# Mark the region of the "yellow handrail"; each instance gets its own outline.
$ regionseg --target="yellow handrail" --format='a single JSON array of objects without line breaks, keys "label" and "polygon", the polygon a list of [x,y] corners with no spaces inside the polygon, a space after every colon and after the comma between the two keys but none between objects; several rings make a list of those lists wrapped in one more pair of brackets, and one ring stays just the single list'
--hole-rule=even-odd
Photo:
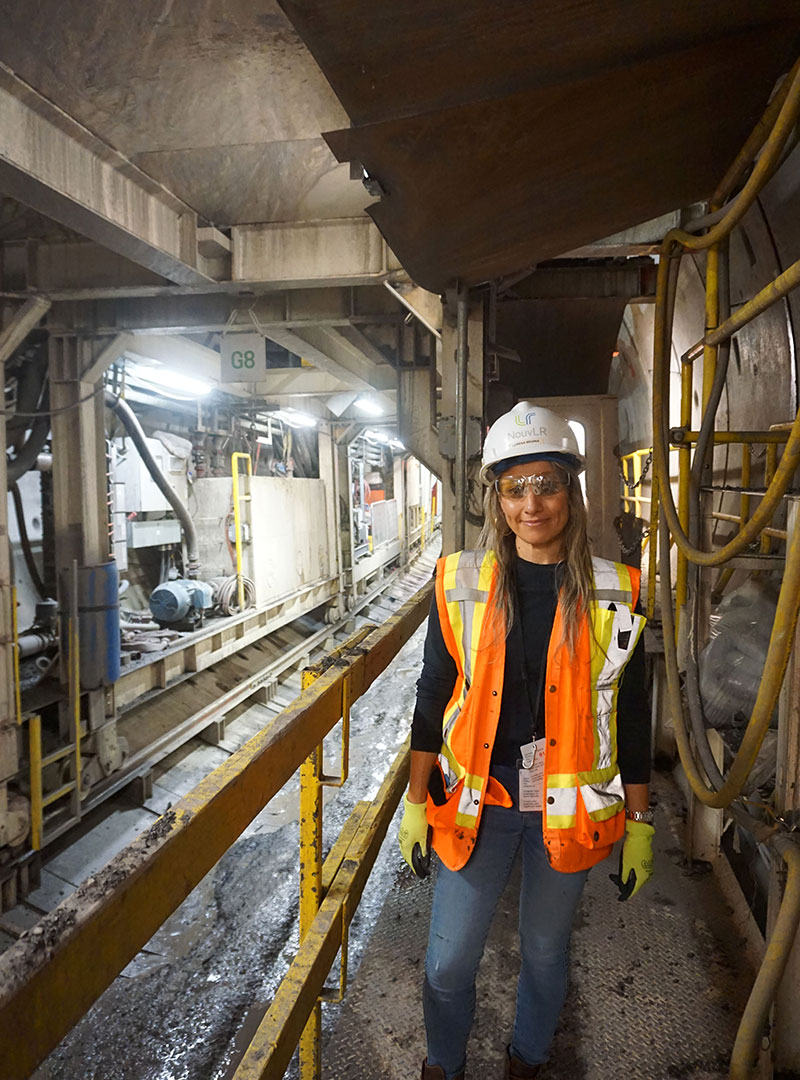
[{"label": "yellow handrail", "polygon": [[[241,613],[245,610],[245,592],[242,571],[242,556],[241,515],[240,504],[243,499],[247,501],[251,501],[250,479],[252,475],[252,462],[250,453],[235,452],[231,458],[231,463],[233,490],[233,503],[236,563],[237,591],[238,606]],[[239,460],[245,460],[248,480],[248,489],[245,495],[240,495],[239,488]]]}]

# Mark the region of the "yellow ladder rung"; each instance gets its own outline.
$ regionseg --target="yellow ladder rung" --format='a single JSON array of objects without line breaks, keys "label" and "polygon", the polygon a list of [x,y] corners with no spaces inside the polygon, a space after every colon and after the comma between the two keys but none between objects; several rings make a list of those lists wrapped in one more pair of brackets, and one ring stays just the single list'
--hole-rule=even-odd
[{"label": "yellow ladder rung", "polygon": [[69,744],[71,745],[62,748],[44,757],[41,762],[42,767],[49,765],[71,754],[73,754],[75,749],[74,744]]},{"label": "yellow ladder rung", "polygon": [[44,797],[42,801],[42,807],[45,808],[74,790],[76,786],[75,782],[71,781],[55,791]]}]

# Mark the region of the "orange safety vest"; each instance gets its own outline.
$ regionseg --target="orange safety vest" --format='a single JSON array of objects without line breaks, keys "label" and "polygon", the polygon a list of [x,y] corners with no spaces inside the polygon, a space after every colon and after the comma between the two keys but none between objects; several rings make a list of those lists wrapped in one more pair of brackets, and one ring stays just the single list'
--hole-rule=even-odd
[{"label": "orange safety vest", "polygon": [[[586,615],[581,622],[574,658],[563,640],[562,610],[559,602],[548,646],[545,681],[545,776],[542,811],[543,838],[551,865],[564,873],[588,868],[606,858],[624,831],[624,790],[617,765],[616,710],[619,679],[646,621],[633,611],[639,594],[639,571],[618,563],[593,557],[595,601],[591,606],[592,636]],[[493,602],[497,583],[497,561],[491,549],[457,552],[438,561],[435,592],[444,642],[458,669],[454,691],[443,715],[443,741],[439,758],[447,801],[438,806],[428,795],[427,813],[436,852],[450,870],[463,868],[473,851],[484,805],[512,806],[511,798],[500,783],[488,773],[501,705],[505,658],[505,625]]]}]

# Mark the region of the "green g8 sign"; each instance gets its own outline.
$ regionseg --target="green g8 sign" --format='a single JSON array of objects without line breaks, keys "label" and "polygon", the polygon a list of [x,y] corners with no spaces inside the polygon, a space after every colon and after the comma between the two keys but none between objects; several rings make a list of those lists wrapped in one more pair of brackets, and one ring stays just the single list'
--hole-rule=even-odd
[{"label": "green g8 sign", "polygon": [[221,343],[221,383],[226,383],[263,380],[266,376],[266,344],[263,336],[256,333],[229,333],[222,336]]}]

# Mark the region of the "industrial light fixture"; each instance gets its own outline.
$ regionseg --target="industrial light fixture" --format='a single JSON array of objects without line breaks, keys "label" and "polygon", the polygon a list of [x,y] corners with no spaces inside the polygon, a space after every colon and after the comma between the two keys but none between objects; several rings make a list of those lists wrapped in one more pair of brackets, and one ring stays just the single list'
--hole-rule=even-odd
[{"label": "industrial light fixture", "polygon": [[373,429],[365,429],[362,436],[369,441],[376,442],[386,445],[390,444],[390,436],[385,432]]},{"label": "industrial light fixture", "polygon": [[358,398],[354,403],[354,405],[366,414],[375,416],[382,415],[384,411],[382,407],[376,402],[369,398]]},{"label": "industrial light fixture", "polygon": [[285,409],[281,409],[274,411],[269,414],[274,418],[282,421],[290,426],[295,428],[308,427],[316,427],[317,423],[316,418],[289,407]]},{"label": "industrial light fixture", "polygon": [[138,363],[128,364],[128,373],[137,381],[164,392],[174,391],[183,396],[197,397],[204,396],[214,389],[213,384],[204,381],[160,365],[152,367]]}]

